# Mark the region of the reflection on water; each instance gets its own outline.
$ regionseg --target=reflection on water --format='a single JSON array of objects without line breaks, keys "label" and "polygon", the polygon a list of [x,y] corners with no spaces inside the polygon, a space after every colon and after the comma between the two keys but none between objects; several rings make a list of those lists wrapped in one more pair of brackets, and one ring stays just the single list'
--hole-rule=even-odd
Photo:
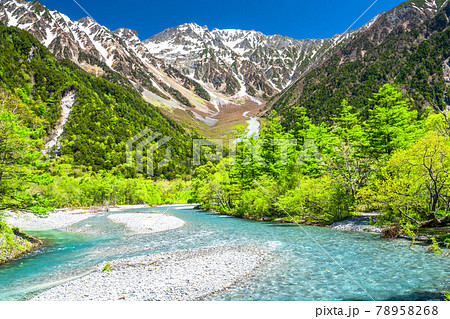
[{"label": "reflection on water", "polygon": [[[201,212],[201,211],[159,207],[143,209],[138,211],[152,210],[169,213],[186,221],[186,225],[179,229],[162,233],[130,236],[122,225],[110,222],[104,213],[83,221],[72,227],[82,233],[73,233],[57,231],[33,232],[52,244],[34,252],[23,258],[0,267],[0,300],[26,299],[38,292],[91,271],[96,264],[107,260],[150,253],[224,245],[249,244],[273,251],[274,257],[257,272],[250,280],[212,298],[216,300],[369,300],[368,296],[297,226],[282,224],[263,223]],[[380,239],[378,234],[339,231],[326,228],[302,226],[313,237],[377,300],[410,300],[435,298],[444,290],[450,290],[450,264],[447,256],[427,253],[425,247],[418,246],[409,249],[410,242],[398,240],[393,241]]]}]

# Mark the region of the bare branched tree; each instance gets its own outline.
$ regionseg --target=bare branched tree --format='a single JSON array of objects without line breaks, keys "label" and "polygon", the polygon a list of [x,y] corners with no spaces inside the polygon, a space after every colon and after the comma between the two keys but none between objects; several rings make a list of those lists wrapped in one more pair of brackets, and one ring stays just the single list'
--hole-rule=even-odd
[{"label": "bare branched tree", "polygon": [[450,136],[450,122],[449,111],[448,107],[446,107],[443,109],[436,104],[434,102],[433,106],[435,110],[439,113],[443,115],[446,122],[446,125],[442,128],[439,129],[440,133],[444,135],[445,136]]}]

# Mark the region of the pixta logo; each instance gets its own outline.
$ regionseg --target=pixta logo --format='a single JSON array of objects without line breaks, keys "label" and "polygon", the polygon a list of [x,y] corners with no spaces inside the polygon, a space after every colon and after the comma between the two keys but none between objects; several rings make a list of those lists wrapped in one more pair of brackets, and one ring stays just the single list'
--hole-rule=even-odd
[{"label": "pixta logo", "polygon": [[[165,136],[160,138],[162,134],[157,132],[152,133],[150,129],[145,129],[128,140],[126,144],[126,165],[131,168],[135,167],[137,172],[144,172],[144,150],[146,150],[146,168],[145,172],[153,177],[154,173],[154,153],[171,139],[171,137]],[[160,168],[171,161],[172,155],[171,147],[170,146],[166,148],[164,159],[157,163],[159,169]]]},{"label": "pixta logo", "polygon": [[[297,147],[298,140],[294,139],[274,139],[272,140],[258,139],[253,141],[247,140],[239,141],[247,151],[247,157],[242,161],[242,165],[246,165],[251,163],[252,159],[261,166],[266,166],[267,164],[261,154],[263,147],[269,145],[274,148],[278,149],[278,158],[280,165],[284,166],[288,164],[289,149]],[[220,162],[224,157],[224,145],[222,140],[218,139],[211,140],[201,139],[193,139],[193,166],[201,165],[202,154],[207,161],[214,162]],[[318,163],[322,163],[322,157],[313,139],[306,139],[300,151],[296,153],[295,164],[300,166],[306,161],[310,161],[314,160]],[[235,142],[229,141],[228,150],[229,165],[236,165],[237,161],[237,146]]]},{"label": "pixta logo", "polygon": [[[246,157],[240,164],[245,165],[252,163],[252,159],[261,166],[268,165],[261,154],[261,150],[269,144],[272,149],[277,149],[279,165],[288,165],[288,158],[289,154],[295,154],[295,164],[300,165],[306,161],[316,160],[319,164],[321,161],[321,157],[313,139],[307,139],[297,152],[289,153],[288,149],[297,148],[297,139],[276,139],[272,140],[259,139],[251,141],[249,140],[238,141],[246,151]],[[128,140],[126,144],[126,162],[128,167],[135,168],[137,172],[145,172],[154,177],[155,167],[155,152],[172,139],[168,136],[164,136],[160,133],[145,129]],[[192,144],[193,148],[193,155],[192,162],[193,166],[200,166],[203,158],[211,162],[220,162],[224,157],[224,141],[220,139],[194,139]],[[229,165],[236,165],[237,161],[237,145],[234,141],[229,141],[228,150]],[[172,151],[170,146],[165,149],[165,155],[163,159],[156,164],[158,169],[167,164],[172,160]]]}]

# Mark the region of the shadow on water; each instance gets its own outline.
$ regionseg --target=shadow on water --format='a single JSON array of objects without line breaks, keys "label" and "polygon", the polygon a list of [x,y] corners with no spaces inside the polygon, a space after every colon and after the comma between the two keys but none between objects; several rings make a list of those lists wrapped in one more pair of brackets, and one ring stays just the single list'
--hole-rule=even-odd
[{"label": "shadow on water", "polygon": [[443,293],[441,293],[433,291],[416,291],[410,294],[401,294],[393,296],[392,296],[382,301],[443,301],[444,297]]}]

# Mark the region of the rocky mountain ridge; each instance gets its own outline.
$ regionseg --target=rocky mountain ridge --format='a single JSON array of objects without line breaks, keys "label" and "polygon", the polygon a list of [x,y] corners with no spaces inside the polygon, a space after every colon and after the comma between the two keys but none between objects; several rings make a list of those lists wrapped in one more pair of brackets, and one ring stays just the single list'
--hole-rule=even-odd
[{"label": "rocky mountain ridge", "polygon": [[361,28],[336,35],[330,39],[307,39],[299,40],[279,35],[265,35],[260,32],[231,29],[214,29],[190,23],[167,29],[149,39],[141,41],[136,31],[123,28],[112,31],[89,17],[74,21],[60,12],[50,10],[36,0],[30,2],[23,0],[0,0],[0,21],[9,26],[15,26],[30,32],[58,58],[70,59],[86,71],[111,81],[134,86],[147,101],[173,114],[173,110],[182,110],[197,124],[197,119],[212,127],[217,121],[216,116],[226,107],[236,107],[250,105],[262,107],[271,97],[278,101],[286,89],[302,81],[303,77],[332,57],[339,57],[340,65],[357,60],[365,55],[368,50],[381,43],[390,35],[407,31],[422,21],[431,18],[446,1],[442,0],[425,0],[407,1],[389,12],[378,15]]},{"label": "rocky mountain ridge", "polygon": [[1,0],[0,5],[0,21],[7,26],[15,26],[30,32],[58,58],[70,59],[86,71],[109,80],[135,86],[149,102],[159,106],[183,110],[200,120],[217,115],[227,105],[264,104],[266,99],[283,89],[302,74],[321,62],[340,44],[346,42],[361,30],[352,31],[326,39],[297,40],[279,35],[267,36],[259,32],[230,29],[226,30],[210,29],[191,23],[168,29],[144,41],[140,40],[136,31],[123,28],[112,31],[88,17],[73,22],[66,14],[50,10],[36,0],[30,2],[23,0]]}]

